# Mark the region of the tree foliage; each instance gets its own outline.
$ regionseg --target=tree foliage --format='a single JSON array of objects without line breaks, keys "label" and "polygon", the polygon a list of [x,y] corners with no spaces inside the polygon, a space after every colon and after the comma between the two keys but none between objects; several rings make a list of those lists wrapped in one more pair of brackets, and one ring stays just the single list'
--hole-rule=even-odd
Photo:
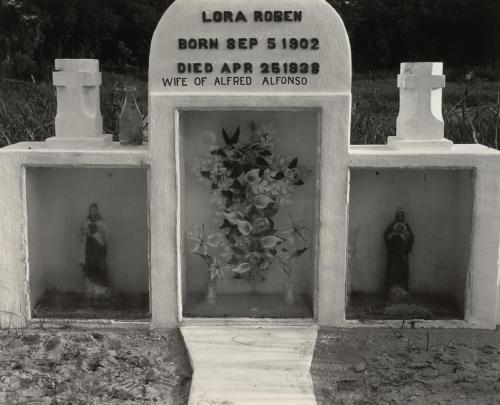
[{"label": "tree foliage", "polygon": [[494,0],[332,0],[330,2],[339,12],[343,18],[351,40],[355,70],[374,70],[397,66],[400,62],[434,60],[443,61],[449,66],[460,67],[486,65],[499,67],[500,61],[500,2]]},{"label": "tree foliage", "polygon": [[[146,71],[151,37],[160,17],[173,0],[0,0],[0,75],[27,78],[32,75],[37,78],[49,77],[54,58],[98,58],[104,69],[122,73],[129,72],[138,73]],[[328,0],[339,12],[343,18],[351,40],[355,71],[387,69],[396,67],[401,61],[421,60],[442,60],[449,66],[460,67],[486,65],[499,68],[500,62],[500,0]]]}]

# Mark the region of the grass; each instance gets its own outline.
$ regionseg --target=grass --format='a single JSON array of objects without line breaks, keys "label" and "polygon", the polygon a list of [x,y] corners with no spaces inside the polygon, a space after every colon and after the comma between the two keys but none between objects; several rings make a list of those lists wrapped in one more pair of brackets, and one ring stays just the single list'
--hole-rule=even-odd
[{"label": "grass", "polygon": [[[492,82],[474,78],[468,82],[449,82],[443,92],[443,116],[445,123],[445,136],[456,143],[479,143],[498,149],[500,141],[500,82]],[[51,83],[34,83],[0,79],[0,147],[22,141],[41,141],[54,135],[54,118],[56,114],[56,99],[55,90]],[[351,144],[385,144],[387,137],[395,135],[396,120],[399,108],[399,93],[395,77],[382,77],[378,75],[371,80],[361,76],[353,81],[353,102],[351,140]],[[117,122],[123,96],[123,83],[135,84],[138,90],[137,97],[139,107],[145,116],[147,112],[147,82],[130,77],[108,73],[104,73],[101,89],[101,107],[105,132],[117,136],[118,130]]]},{"label": "grass", "polygon": [[[477,79],[469,82],[449,82],[443,92],[443,107],[442,111],[445,124],[445,137],[456,143],[480,143],[498,150],[500,139],[500,82],[488,82]],[[396,85],[396,78],[392,79],[359,80],[353,81],[353,105],[351,139],[351,144],[384,144],[388,136],[394,136],[396,132],[396,120],[399,109],[399,91]]]}]

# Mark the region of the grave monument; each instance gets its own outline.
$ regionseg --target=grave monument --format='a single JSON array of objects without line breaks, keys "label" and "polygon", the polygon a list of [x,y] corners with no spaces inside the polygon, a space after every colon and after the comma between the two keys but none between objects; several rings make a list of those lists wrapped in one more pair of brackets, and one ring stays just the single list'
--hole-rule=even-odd
[{"label": "grave monument", "polygon": [[[476,327],[493,329],[500,320],[499,300],[500,152],[480,145],[455,145],[444,138],[441,110],[442,63],[403,63],[398,80],[401,102],[396,135],[385,145],[349,145],[351,110],[351,56],[347,34],[339,15],[323,0],[238,1],[178,0],[164,14],[152,37],[149,66],[149,143],[125,147],[103,135],[99,106],[100,75],[95,60],[57,60],[54,78],[58,100],[55,137],[41,143],[23,142],[0,149],[0,243],[0,327],[22,326],[37,316],[37,304],[47,292],[83,294],[84,282],[79,261],[81,244],[76,232],[91,203],[96,202],[109,230],[106,259],[112,291],[144,304],[106,314],[99,310],[83,312],[98,324],[132,325],[157,328],[181,326],[194,366],[191,403],[202,399],[288,403],[291,394],[297,403],[315,404],[309,372],[317,326],[376,326],[411,318],[417,327]],[[386,245],[382,236],[398,207],[403,207],[415,237],[408,263],[409,302],[395,307],[385,300]],[[83,317],[80,308],[53,316],[55,322]],[[289,361],[282,367],[273,343],[281,341]],[[229,354],[235,353],[240,366],[227,373]],[[243,366],[248,360],[260,370],[251,379]],[[233,390],[218,383],[233,380]]]}]

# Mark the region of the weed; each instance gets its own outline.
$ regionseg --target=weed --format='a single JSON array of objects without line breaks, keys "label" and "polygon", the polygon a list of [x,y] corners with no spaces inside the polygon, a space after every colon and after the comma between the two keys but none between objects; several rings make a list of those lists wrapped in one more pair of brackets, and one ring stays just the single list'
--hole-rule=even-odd
[{"label": "weed", "polygon": [[[467,76],[465,81],[448,83],[443,92],[443,117],[445,124],[445,137],[456,143],[479,143],[498,149],[500,145],[500,82],[490,82]],[[40,83],[0,79],[0,147],[23,141],[42,141],[54,134],[54,120],[56,113],[56,93],[51,83],[44,82]],[[376,75],[371,79],[361,78],[353,82],[353,103],[351,137],[351,144],[385,144],[388,136],[396,135],[396,120],[399,108],[399,93],[394,79]],[[147,107],[147,83],[134,77],[104,73],[102,86],[100,90],[104,132],[114,135],[117,141],[118,127],[118,116],[123,98],[122,89],[124,83],[136,85],[138,90],[138,102],[140,110],[146,115]]]}]

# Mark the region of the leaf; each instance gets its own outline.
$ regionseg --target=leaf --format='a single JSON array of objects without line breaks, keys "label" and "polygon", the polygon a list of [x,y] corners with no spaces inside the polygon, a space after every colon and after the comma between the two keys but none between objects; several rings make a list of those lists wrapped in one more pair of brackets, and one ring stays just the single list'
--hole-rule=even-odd
[{"label": "leaf", "polygon": [[275,180],[280,180],[284,178],[285,177],[283,172],[281,171],[279,171],[274,177]]},{"label": "leaf", "polygon": [[230,138],[224,129],[222,129],[222,132],[224,140],[227,145],[230,145],[231,144],[231,140]]},{"label": "leaf", "polygon": [[235,132],[235,133],[232,138],[231,140],[231,144],[236,144],[238,142],[240,133],[240,127],[238,127]]},{"label": "leaf", "polygon": [[306,248],[299,249],[293,252],[290,257],[292,258],[299,257],[309,249],[310,249],[310,247],[306,247]]},{"label": "leaf", "polygon": [[231,186],[231,188],[240,190],[244,189],[243,190],[247,188],[238,181],[240,180],[234,180]]},{"label": "leaf", "polygon": [[295,182],[294,185],[301,186],[299,185],[304,185],[304,182],[301,180],[299,180]]},{"label": "leaf", "polygon": [[287,275],[288,276],[290,276],[292,270],[287,264],[280,260],[278,260],[277,263],[280,271],[281,271]]},{"label": "leaf", "polygon": [[231,225],[227,219],[224,219],[223,224],[218,228],[221,229],[230,228],[231,226]]},{"label": "leaf", "polygon": [[272,152],[266,149],[265,149],[261,151],[260,154],[262,156],[269,157],[267,156],[272,156]]},{"label": "leaf", "polygon": [[233,255],[227,262],[227,264],[232,265],[234,265],[238,263],[238,259],[237,257]]},{"label": "leaf", "polygon": [[296,158],[292,160],[288,166],[288,168],[292,169],[297,167],[298,161],[298,159]]},{"label": "leaf", "polygon": [[211,177],[211,175],[210,171],[201,171],[200,174],[204,177],[208,179],[212,178]]},{"label": "leaf", "polygon": [[268,162],[263,158],[259,156],[259,157],[256,158],[256,163],[262,166],[267,166],[265,167],[269,166]]},{"label": "leaf", "polygon": [[264,211],[265,214],[268,219],[271,220],[271,218],[279,212],[279,207],[278,209],[274,203],[269,205],[268,205]]},{"label": "leaf", "polygon": [[232,172],[230,177],[234,179],[240,176],[243,172],[242,168],[238,165],[233,165]]},{"label": "leaf", "polygon": [[[245,255],[245,251],[243,249],[236,246],[232,246],[231,248],[233,251],[235,253],[240,256],[241,256]],[[230,264],[232,263],[227,262]],[[231,264],[236,264],[234,263],[233,263]]]},{"label": "leaf", "polygon": [[223,148],[219,148],[221,149],[214,150],[210,153],[213,155],[217,155],[225,157],[226,156],[225,152]]}]

